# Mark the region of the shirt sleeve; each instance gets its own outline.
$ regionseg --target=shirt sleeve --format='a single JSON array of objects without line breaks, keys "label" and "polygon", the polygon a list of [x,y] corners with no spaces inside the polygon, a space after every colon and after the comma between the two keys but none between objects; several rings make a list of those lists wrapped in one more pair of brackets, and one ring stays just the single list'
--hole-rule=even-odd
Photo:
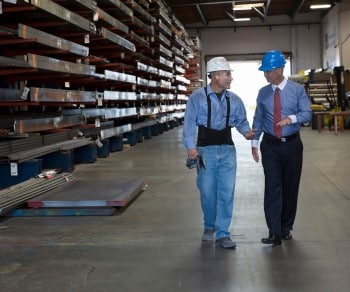
[{"label": "shirt sleeve", "polygon": [[261,89],[258,94],[256,105],[256,107],[253,120],[253,126],[252,124],[253,129],[256,129],[256,133],[254,139],[253,137],[252,144],[256,145],[255,144],[258,142],[253,142],[254,141],[259,141],[261,135],[263,131],[263,107],[261,103]]},{"label": "shirt sleeve", "polygon": [[296,122],[301,123],[307,123],[311,121],[312,116],[312,112],[309,98],[304,87],[303,86],[299,86],[298,88],[299,94],[298,92],[299,99],[299,103],[298,105],[299,109],[297,113],[295,114],[296,118]]},{"label": "shirt sleeve", "polygon": [[196,91],[189,97],[188,103],[187,101],[185,112],[184,121],[183,133],[182,142],[185,148],[189,149],[193,149],[196,148],[196,129],[198,113],[198,99],[199,93],[200,92]]},{"label": "shirt sleeve", "polygon": [[240,97],[235,94],[233,94],[233,102],[231,102],[231,108],[230,125],[231,127],[235,127],[239,133],[243,135],[251,129],[251,128],[247,119],[246,110],[243,102]]}]

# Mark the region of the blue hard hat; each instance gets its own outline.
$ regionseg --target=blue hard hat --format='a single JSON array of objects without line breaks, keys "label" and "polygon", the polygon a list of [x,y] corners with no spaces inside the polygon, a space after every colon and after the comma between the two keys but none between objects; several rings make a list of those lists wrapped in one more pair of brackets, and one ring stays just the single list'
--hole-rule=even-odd
[{"label": "blue hard hat", "polygon": [[264,71],[264,72],[272,70],[277,68],[284,67],[284,66],[286,63],[284,56],[280,51],[272,50],[274,51],[268,51],[263,57],[261,66],[259,68],[260,71]]}]

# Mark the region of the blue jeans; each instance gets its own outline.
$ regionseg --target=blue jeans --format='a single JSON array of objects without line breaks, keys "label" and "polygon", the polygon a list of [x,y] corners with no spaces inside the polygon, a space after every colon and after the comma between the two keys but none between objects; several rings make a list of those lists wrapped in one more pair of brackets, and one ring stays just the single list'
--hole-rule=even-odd
[{"label": "blue jeans", "polygon": [[232,219],[234,192],[235,185],[237,164],[236,161],[236,149],[234,145],[213,145],[215,146],[198,147],[199,154],[202,156],[205,166],[205,170],[204,168],[197,170],[197,186],[200,192],[200,198],[204,221],[204,229],[216,230],[216,239],[230,236],[229,227]]}]

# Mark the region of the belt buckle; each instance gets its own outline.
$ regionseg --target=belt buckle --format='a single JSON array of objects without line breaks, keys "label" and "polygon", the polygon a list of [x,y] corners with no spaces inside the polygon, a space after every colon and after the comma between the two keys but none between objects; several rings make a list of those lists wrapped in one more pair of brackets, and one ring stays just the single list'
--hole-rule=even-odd
[{"label": "belt buckle", "polygon": [[280,138],[281,142],[286,142],[288,140],[284,137],[282,137]]}]

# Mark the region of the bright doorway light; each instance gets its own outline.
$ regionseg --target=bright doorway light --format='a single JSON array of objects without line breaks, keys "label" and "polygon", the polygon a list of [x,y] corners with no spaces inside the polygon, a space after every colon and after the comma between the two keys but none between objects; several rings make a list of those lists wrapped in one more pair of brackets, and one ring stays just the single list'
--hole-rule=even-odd
[{"label": "bright doorway light", "polygon": [[[230,61],[230,65],[233,70],[233,79],[230,90],[237,94],[243,101],[245,105],[247,112],[247,116],[250,123],[252,122],[255,110],[256,104],[256,99],[260,88],[268,84],[264,76],[264,72],[257,70],[261,64],[261,60],[244,60],[242,61]],[[290,59],[286,59],[286,64],[284,70],[284,75],[288,78],[291,74],[291,68]]]}]

